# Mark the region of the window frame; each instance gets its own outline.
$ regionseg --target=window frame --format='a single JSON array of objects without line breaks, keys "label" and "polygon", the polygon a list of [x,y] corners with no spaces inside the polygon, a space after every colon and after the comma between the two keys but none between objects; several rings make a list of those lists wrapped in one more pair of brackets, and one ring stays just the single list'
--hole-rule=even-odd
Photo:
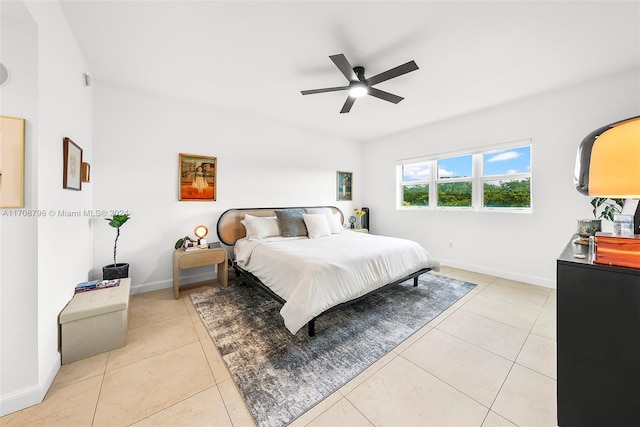
[{"label": "window frame", "polygon": [[[465,157],[471,155],[471,176],[460,177],[456,178],[438,178],[438,173],[436,173],[435,184],[435,209],[458,210],[469,210],[474,208],[474,189],[475,191],[474,178],[476,169],[475,162],[475,156],[471,153],[463,153],[465,154],[460,154],[441,156],[437,157],[433,161],[439,173],[438,164],[439,161],[453,158]],[[438,189],[438,184],[455,183],[460,183],[463,182],[467,182],[471,183],[471,206],[439,206]]]},{"label": "window frame", "polygon": [[[523,139],[515,141],[476,148],[468,150],[434,154],[434,155],[403,159],[396,161],[397,173],[396,177],[397,201],[396,210],[421,210],[436,211],[453,210],[483,212],[499,212],[531,214],[533,209],[533,177],[532,173],[533,153],[532,139]],[[528,179],[529,179],[529,187],[530,207],[484,207],[484,183],[490,181]],[[528,172],[520,172],[513,174],[483,175],[483,157],[487,152],[504,150],[528,146],[530,159]],[[455,206],[438,206],[438,184],[455,182],[471,182],[472,190],[471,207]],[[472,177],[452,178],[438,178],[437,162],[440,160],[468,155],[472,156]],[[416,185],[429,185],[429,206],[404,206],[404,187]],[[429,180],[417,181],[403,181],[403,168],[407,165],[417,164],[420,163],[428,163],[430,169]]]}]

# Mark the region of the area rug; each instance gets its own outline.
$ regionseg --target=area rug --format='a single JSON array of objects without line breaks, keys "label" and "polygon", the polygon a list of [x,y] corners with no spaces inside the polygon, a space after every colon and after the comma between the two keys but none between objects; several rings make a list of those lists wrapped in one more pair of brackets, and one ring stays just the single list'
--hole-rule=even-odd
[{"label": "area rug", "polygon": [[225,288],[214,288],[191,294],[191,299],[229,370],[257,424],[262,427],[282,426],[289,423],[345,384],[457,301],[477,285],[428,273],[419,277],[419,287],[413,287],[413,279],[390,287],[355,304],[320,317],[316,322],[316,335],[310,338],[305,327],[293,335],[287,330],[279,313],[281,305],[252,284],[238,283]]}]

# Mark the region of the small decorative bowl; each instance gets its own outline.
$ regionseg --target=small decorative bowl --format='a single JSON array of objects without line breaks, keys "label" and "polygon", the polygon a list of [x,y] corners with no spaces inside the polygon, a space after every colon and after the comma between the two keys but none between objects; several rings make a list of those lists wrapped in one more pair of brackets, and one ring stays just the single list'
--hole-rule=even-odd
[{"label": "small decorative bowl", "polygon": [[582,219],[578,221],[578,225],[577,234],[584,238],[588,238],[590,236],[595,235],[596,232],[601,231],[601,220]]}]

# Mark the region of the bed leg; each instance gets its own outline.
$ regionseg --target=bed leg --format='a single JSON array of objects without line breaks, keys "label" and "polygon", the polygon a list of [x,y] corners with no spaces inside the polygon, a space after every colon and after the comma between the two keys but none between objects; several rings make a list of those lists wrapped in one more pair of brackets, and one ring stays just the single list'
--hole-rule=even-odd
[{"label": "bed leg", "polygon": [[420,276],[417,276],[413,278],[413,286],[416,287],[418,286],[418,277]]},{"label": "bed leg", "polygon": [[315,319],[308,322],[308,336],[312,337],[315,336]]}]

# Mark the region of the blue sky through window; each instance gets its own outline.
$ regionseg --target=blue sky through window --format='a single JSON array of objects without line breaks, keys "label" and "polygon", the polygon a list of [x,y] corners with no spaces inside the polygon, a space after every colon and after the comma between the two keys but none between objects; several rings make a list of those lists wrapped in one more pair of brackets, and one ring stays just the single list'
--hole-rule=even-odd
[{"label": "blue sky through window", "polygon": [[406,182],[429,181],[430,177],[430,171],[429,164],[425,162],[426,163],[422,163],[408,164],[403,166],[403,181]]},{"label": "blue sky through window", "polygon": [[472,177],[472,154],[463,156],[441,159],[437,161],[438,169],[438,178]]},{"label": "blue sky through window", "polygon": [[521,173],[526,173],[530,172],[530,146],[521,147],[492,151],[483,153],[483,172],[485,176],[490,175],[495,175]]}]

